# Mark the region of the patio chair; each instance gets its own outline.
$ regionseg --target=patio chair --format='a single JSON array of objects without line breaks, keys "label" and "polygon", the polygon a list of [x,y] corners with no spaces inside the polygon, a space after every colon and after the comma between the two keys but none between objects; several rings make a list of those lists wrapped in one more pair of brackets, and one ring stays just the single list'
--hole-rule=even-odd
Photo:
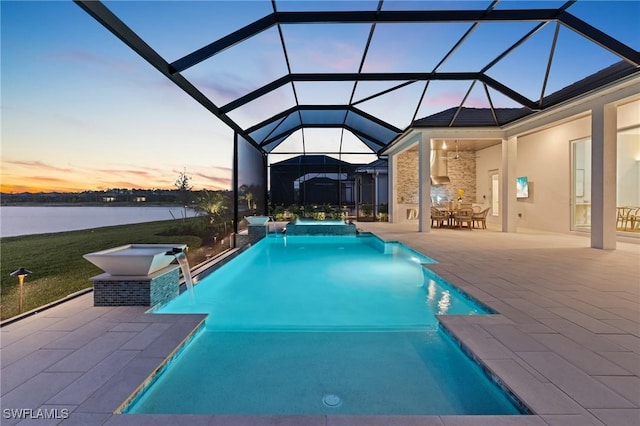
[{"label": "patio chair", "polygon": [[472,229],[473,219],[473,212],[471,208],[467,209],[461,209],[455,212],[453,218],[454,222],[454,226],[461,228],[465,225],[470,230]]},{"label": "patio chair", "polygon": [[617,207],[617,218],[616,227],[621,230],[623,230],[627,228],[632,210],[630,207]]},{"label": "patio chair", "polygon": [[435,207],[431,207],[431,227],[434,227],[434,224],[437,224],[438,227],[442,227],[443,225],[448,223],[448,214],[445,212],[440,210]]},{"label": "patio chair", "polygon": [[486,229],[486,218],[490,209],[488,206],[487,208],[478,213],[474,212],[472,216],[473,226],[475,228],[477,222],[478,226],[478,227],[482,226],[482,229]]},{"label": "patio chair", "polygon": [[[635,207],[637,208],[632,208],[630,212],[628,214],[628,220],[629,228],[632,232],[633,231],[640,227],[640,207]],[[625,231],[627,229],[626,225],[625,227]]]}]

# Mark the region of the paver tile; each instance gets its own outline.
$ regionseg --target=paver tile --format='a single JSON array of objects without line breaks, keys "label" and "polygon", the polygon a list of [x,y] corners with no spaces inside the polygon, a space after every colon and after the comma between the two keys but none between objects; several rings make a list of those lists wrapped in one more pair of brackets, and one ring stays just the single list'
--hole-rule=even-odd
[{"label": "paver tile", "polygon": [[549,349],[514,326],[510,325],[487,325],[482,327],[486,330],[506,347],[513,351],[545,351]]},{"label": "paver tile", "polygon": [[607,324],[615,327],[620,330],[631,334],[637,337],[640,337],[640,323],[627,319],[623,318],[621,319],[616,319],[602,320]]},{"label": "paver tile", "polygon": [[633,352],[629,351],[627,352],[601,352],[600,354],[607,359],[615,363],[623,368],[628,372],[637,376],[640,376],[640,354]]},{"label": "paver tile", "polygon": [[609,352],[616,351],[627,352],[629,349],[611,340],[609,335],[599,334],[594,333],[567,320],[563,319],[556,320],[554,319],[541,319],[540,321],[552,329],[579,344],[589,348],[594,351],[599,351]]},{"label": "paver tile", "polygon": [[585,408],[600,408],[604,407],[615,408],[629,408],[633,406],[629,401],[623,398],[598,381],[572,365],[556,354],[549,352],[519,352],[518,355],[571,397],[578,402]]},{"label": "paver tile", "polygon": [[610,388],[630,401],[637,407],[640,408],[640,378],[637,376],[597,376],[596,379],[600,381]]},{"label": "paver tile", "polygon": [[626,350],[633,351],[640,354],[640,338],[633,335],[626,334],[622,334],[608,335],[605,336],[607,340],[620,346],[626,349]]},{"label": "paver tile", "polygon": [[131,339],[122,346],[121,349],[126,350],[144,350],[159,337],[172,325],[168,323],[144,323],[148,326],[139,332],[138,335]]},{"label": "paver tile", "polygon": [[535,334],[531,336],[540,342],[563,358],[590,375],[624,375],[629,373],[626,370],[604,358],[583,345],[579,345],[566,337],[558,334]]},{"label": "paver tile", "polygon": [[594,333],[601,334],[618,334],[622,331],[617,328],[609,325],[602,321],[597,319],[571,308],[550,308],[551,311],[568,320]]},{"label": "paver tile", "polygon": [[76,314],[48,326],[45,330],[50,331],[73,331],[105,315],[109,311],[102,309],[86,309]]},{"label": "paver tile", "polygon": [[[325,416],[326,422],[326,426],[386,426],[395,425],[418,426],[444,426],[443,420],[437,416],[358,416],[336,415]],[[323,423],[316,423],[319,425],[323,425]]]},{"label": "paver tile", "polygon": [[96,337],[107,332],[111,328],[114,326],[114,322],[109,322],[98,319],[90,322],[70,332],[66,332],[62,337],[49,343],[44,347],[48,349],[78,349],[86,345],[90,342],[96,339]]},{"label": "paver tile", "polygon": [[589,411],[605,424],[609,426],[636,426],[640,424],[640,409],[594,409]]},{"label": "paver tile", "polygon": [[82,375],[75,381],[48,400],[48,404],[69,404],[80,405],[90,396],[108,381],[112,377],[116,374],[132,359],[137,355],[137,351],[116,351],[107,357],[87,372]]},{"label": "paver tile", "polygon": [[588,413],[580,415],[546,415],[542,416],[545,422],[550,426],[605,426],[602,422],[592,415]]},{"label": "paver tile", "polygon": [[175,322],[166,330],[145,348],[141,354],[144,357],[159,357],[163,358],[168,356],[174,348],[175,348],[198,326],[199,322],[196,317],[189,321]]},{"label": "paver tile", "polygon": [[442,416],[444,426],[543,426],[547,425],[541,417],[533,415],[513,416],[497,416],[485,415],[483,416]]},{"label": "paver tile", "polygon": [[38,374],[2,396],[2,405],[3,409],[24,408],[35,409],[43,404],[55,394],[78,378],[80,374],[75,372],[64,372],[58,373],[44,372]]},{"label": "paver tile", "polygon": [[100,425],[104,424],[112,415],[109,413],[79,413],[71,412],[69,418],[62,423],[65,426],[79,426]]},{"label": "paver tile", "polygon": [[[126,414],[112,415],[104,425],[105,426],[174,426],[179,424],[183,424],[191,426],[214,426],[214,421],[213,416],[193,415],[174,416],[172,415],[148,415]],[[251,423],[245,423],[247,426],[251,425]]]},{"label": "paver tile", "polygon": [[147,323],[142,323],[138,322],[132,323],[124,322],[126,323],[119,323],[113,326],[109,331],[114,332],[139,332],[143,330],[150,325]]},{"label": "paver tile", "polygon": [[72,353],[64,359],[50,367],[47,371],[73,371],[84,372],[88,371],[116,350],[126,342],[136,335],[136,333],[128,332],[109,332],[104,334]]},{"label": "paver tile", "polygon": [[40,314],[36,314],[7,325],[2,328],[2,338],[7,340],[3,342],[3,347],[6,346],[35,332],[39,332],[48,326],[64,320],[64,318],[52,317],[54,318],[45,317]]},{"label": "paver tile", "polygon": [[48,367],[68,355],[72,351],[68,350],[57,350],[39,349],[27,355],[23,358],[1,369],[0,374],[0,378],[2,394],[6,393],[38,374],[44,371]]},{"label": "paver tile", "polygon": [[555,386],[550,383],[544,383],[537,380],[534,376],[513,360],[499,360],[486,360],[485,362],[491,371],[501,378],[508,387],[532,409],[534,413],[541,415],[546,414],[579,414],[585,410]]},{"label": "paver tile", "polygon": [[89,397],[75,410],[78,412],[101,413],[113,413],[137,388],[164,360],[163,358],[143,358],[138,355],[112,377],[101,387]]},{"label": "paver tile", "polygon": [[2,366],[3,368],[12,364],[13,363],[22,359],[31,353],[47,346],[51,342],[63,337],[66,333],[61,331],[40,331],[42,332],[30,334],[11,345],[2,349]]}]

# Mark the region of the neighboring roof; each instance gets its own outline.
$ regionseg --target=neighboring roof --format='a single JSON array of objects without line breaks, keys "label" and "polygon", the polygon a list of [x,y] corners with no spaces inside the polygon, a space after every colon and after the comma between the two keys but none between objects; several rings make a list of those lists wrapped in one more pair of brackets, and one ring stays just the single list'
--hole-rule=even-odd
[{"label": "neighboring roof", "polygon": [[356,169],[355,173],[370,173],[382,170],[386,171],[388,168],[388,160],[386,159],[380,158],[368,164],[361,166]]},{"label": "neighboring roof", "polygon": [[427,117],[422,118],[415,121],[411,127],[473,127],[500,126],[525,116],[534,113],[526,108],[497,108],[493,109],[487,108],[464,108],[454,107]]},{"label": "neighboring roof", "polygon": [[[309,142],[311,129],[339,129],[338,154],[366,151],[379,154],[411,124],[419,126],[498,126],[575,98],[598,88],[640,72],[640,56],[636,25],[640,2],[599,2],[550,0],[542,2],[477,0],[473,2],[395,1],[321,2],[286,0],[239,2],[109,2],[109,8],[99,1],[75,0],[79,6],[196,101],[263,152],[270,153],[286,140],[298,153],[334,152]],[[142,37],[151,28],[172,28],[150,40]],[[140,11],[147,12],[141,20]]]},{"label": "neighboring roof", "polygon": [[322,166],[326,165],[339,166],[354,166],[351,164],[328,156],[322,155],[301,155],[289,159],[271,164],[271,167],[278,166]]}]

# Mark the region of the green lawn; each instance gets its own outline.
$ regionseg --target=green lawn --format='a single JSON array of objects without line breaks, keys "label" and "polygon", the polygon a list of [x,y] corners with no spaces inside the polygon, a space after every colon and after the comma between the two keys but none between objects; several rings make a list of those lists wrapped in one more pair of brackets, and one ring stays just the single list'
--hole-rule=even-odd
[{"label": "green lawn", "polygon": [[103,272],[83,258],[84,254],[131,243],[183,243],[189,246],[189,252],[195,253],[202,243],[201,238],[193,235],[179,235],[163,236],[158,234],[169,233],[176,234],[176,221],[161,221],[147,223],[106,227],[87,230],[48,234],[0,238],[0,255],[1,269],[0,276],[1,292],[0,307],[2,320],[18,315],[19,291],[18,279],[8,274],[22,266],[34,273],[26,278],[24,285],[23,312],[34,309],[78,291],[93,286],[89,278]]}]

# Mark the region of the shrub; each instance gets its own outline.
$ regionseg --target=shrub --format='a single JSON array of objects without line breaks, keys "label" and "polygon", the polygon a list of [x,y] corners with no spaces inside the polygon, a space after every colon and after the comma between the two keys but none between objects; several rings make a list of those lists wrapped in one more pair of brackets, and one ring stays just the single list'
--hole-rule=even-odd
[{"label": "shrub", "polygon": [[362,204],[360,207],[360,211],[362,215],[367,217],[372,215],[373,209],[372,205],[370,204]]}]

